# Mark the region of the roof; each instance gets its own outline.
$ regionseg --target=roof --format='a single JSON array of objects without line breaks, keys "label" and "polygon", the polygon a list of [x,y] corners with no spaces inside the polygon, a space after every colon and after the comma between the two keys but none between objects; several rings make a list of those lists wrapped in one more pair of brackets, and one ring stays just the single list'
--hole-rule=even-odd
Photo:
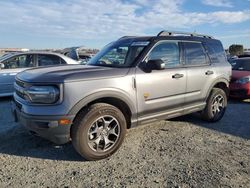
[{"label": "roof", "polygon": [[161,31],[155,36],[124,36],[117,40],[121,41],[124,40],[140,41],[163,40],[182,40],[199,41],[218,41],[218,40],[213,38],[212,36],[195,33],[191,33],[174,31]]}]

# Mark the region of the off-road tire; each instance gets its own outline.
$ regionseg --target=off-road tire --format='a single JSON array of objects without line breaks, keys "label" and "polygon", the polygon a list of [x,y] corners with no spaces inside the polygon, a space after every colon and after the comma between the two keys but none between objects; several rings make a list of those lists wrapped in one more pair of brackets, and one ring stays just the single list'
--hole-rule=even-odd
[{"label": "off-road tire", "polygon": [[[227,105],[227,96],[224,90],[219,88],[213,88],[207,100],[207,103],[205,108],[202,112],[201,114],[203,119],[206,121],[211,122],[216,122],[220,120],[223,116],[225,112]],[[223,99],[223,108],[222,106],[221,111],[215,114],[213,112],[213,105],[216,99],[216,97],[222,97]]]},{"label": "off-road tire", "polygon": [[[118,150],[122,143],[126,134],[127,126],[126,120],[123,114],[119,109],[114,106],[104,103],[96,103],[98,104],[94,104],[88,108],[84,109],[83,111],[79,113],[74,121],[71,134],[73,146],[79,154],[87,160],[98,160],[103,159],[108,157]],[[88,143],[89,141],[89,131],[94,122],[100,117],[104,117],[102,116],[111,116],[115,118],[119,124],[120,128],[119,127],[120,132],[119,137],[118,135],[117,140],[113,146],[110,150],[101,152],[93,151],[89,145]]]}]

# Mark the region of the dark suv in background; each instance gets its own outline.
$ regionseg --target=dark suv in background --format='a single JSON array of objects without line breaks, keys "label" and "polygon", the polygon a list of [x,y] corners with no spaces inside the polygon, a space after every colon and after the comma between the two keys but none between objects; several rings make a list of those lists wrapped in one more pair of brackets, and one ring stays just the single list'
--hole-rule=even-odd
[{"label": "dark suv in background", "polygon": [[66,143],[71,140],[75,148],[85,159],[96,160],[111,156],[120,146],[125,136],[127,129],[143,124],[175,117],[195,112],[200,112],[203,118],[210,122],[216,122],[222,118],[226,109],[229,83],[231,75],[231,65],[227,62],[224,50],[220,41],[215,39],[210,36],[191,33],[161,31],[157,36],[134,37],[126,36],[106,46],[85,65],[76,65],[36,68],[19,73],[16,77],[14,100],[14,113],[19,121],[28,129],[40,136],[60,144]]}]

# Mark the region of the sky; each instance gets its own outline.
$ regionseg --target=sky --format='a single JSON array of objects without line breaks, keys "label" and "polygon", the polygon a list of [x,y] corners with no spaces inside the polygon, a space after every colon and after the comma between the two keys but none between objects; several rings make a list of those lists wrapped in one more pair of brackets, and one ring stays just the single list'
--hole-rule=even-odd
[{"label": "sky", "polygon": [[222,41],[224,48],[228,48],[232,44],[241,44],[246,48],[250,48],[250,0],[150,0],[51,0],[0,0],[0,47],[11,47],[40,49],[45,48],[62,48],[74,46],[84,46],[92,48],[101,48],[106,44],[119,38],[125,35],[139,36],[140,35],[156,35],[162,30],[193,32],[211,35]]}]

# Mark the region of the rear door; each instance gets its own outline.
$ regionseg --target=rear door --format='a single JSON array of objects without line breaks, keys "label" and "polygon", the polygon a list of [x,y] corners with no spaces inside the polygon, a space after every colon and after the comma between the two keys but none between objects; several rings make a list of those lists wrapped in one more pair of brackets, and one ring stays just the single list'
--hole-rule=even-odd
[{"label": "rear door", "polygon": [[13,56],[1,62],[4,66],[0,71],[0,96],[11,95],[14,91],[14,83],[16,74],[22,71],[35,66],[34,57],[34,55],[32,54],[21,54],[23,55],[19,55]]},{"label": "rear door", "polygon": [[186,69],[182,67],[180,59],[181,55],[178,41],[161,41],[156,44],[149,53],[146,59],[149,60],[155,60],[160,59],[165,62],[165,70],[154,70],[150,73],[146,73],[141,69],[137,67],[136,74],[136,81],[137,93],[138,107],[139,117],[142,121],[155,115],[157,116],[161,113],[166,114],[172,110],[181,110],[184,102],[184,98],[186,87]]},{"label": "rear door", "polygon": [[201,42],[192,42],[188,41],[186,42],[182,42],[182,44],[184,51],[184,58],[185,66],[187,70],[187,89],[185,97],[185,105],[194,105],[195,103],[199,103],[204,102],[207,95],[207,93],[209,86],[211,86],[212,82],[214,78],[214,74],[212,65],[210,63],[209,59]]}]

